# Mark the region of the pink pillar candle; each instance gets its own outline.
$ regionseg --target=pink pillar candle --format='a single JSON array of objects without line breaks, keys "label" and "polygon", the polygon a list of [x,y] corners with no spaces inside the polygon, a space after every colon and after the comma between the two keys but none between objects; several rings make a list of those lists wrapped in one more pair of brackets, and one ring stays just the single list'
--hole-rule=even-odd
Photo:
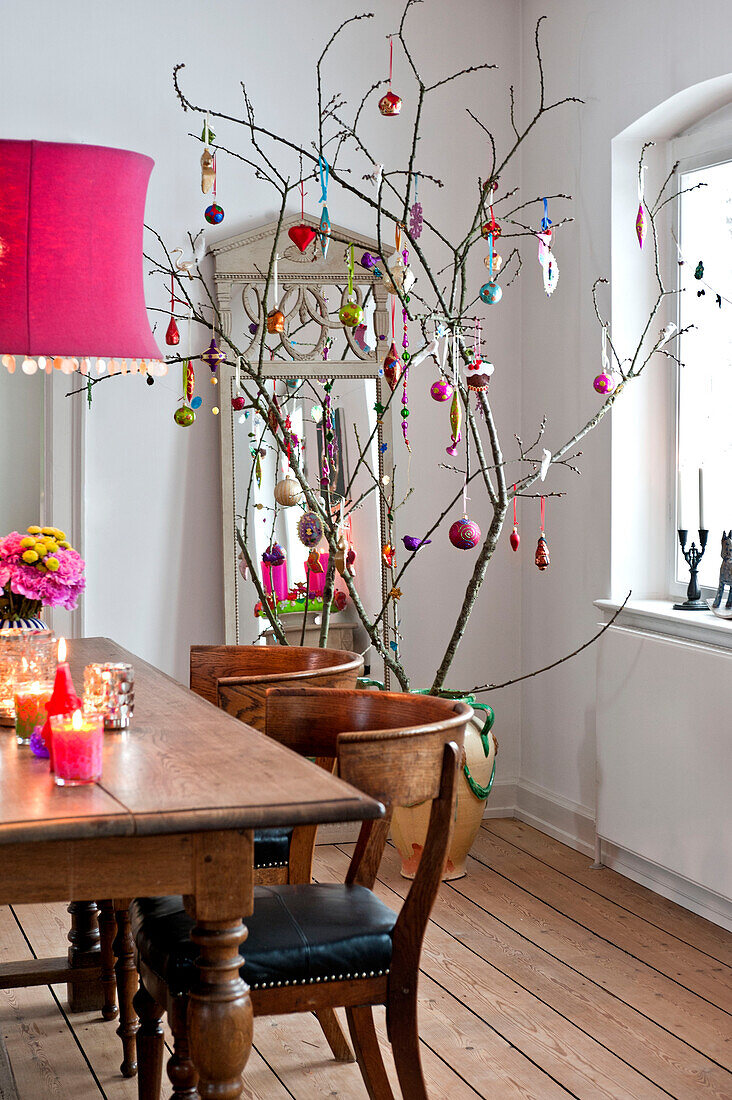
[{"label": "pink pillar candle", "polygon": [[82,714],[79,709],[72,714],[50,716],[52,735],[54,775],[55,783],[59,785],[79,785],[92,783],[99,779],[102,773],[103,717],[99,715]]},{"label": "pink pillar candle", "polygon": [[34,730],[37,725],[43,725],[46,718],[46,705],[51,697],[52,689],[50,684],[35,682],[16,686],[14,693],[15,721],[15,728],[18,745],[29,745]]}]

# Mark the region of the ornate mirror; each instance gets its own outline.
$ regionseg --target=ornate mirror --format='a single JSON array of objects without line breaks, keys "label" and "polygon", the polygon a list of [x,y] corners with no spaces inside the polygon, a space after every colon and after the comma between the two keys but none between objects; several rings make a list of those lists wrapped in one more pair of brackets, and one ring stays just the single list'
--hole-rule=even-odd
[{"label": "ornate mirror", "polygon": [[[382,411],[382,361],[388,347],[389,320],[385,282],[359,260],[378,247],[376,241],[335,225],[325,258],[318,237],[303,252],[288,238],[288,230],[303,220],[294,216],[283,219],[277,241],[278,267],[277,307],[284,316],[283,332],[267,332],[262,377],[271,379],[281,416],[288,419],[301,449],[301,460],[310,486],[322,485],[327,476],[331,500],[351,508],[347,544],[363,604],[377,612],[387,597],[387,575],[382,556],[386,527],[384,493],[377,490],[392,481],[391,410]],[[266,442],[266,426],[256,412],[235,410],[228,398],[236,393],[234,367],[221,369],[221,439],[225,615],[226,643],[247,644],[271,633],[267,619],[255,614],[257,593],[240,560],[237,532],[245,533],[254,561],[273,592],[289,643],[318,645],[317,580],[307,570],[308,550],[298,535],[298,524],[304,513],[299,501],[288,507],[290,497],[297,498],[294,483],[281,485],[286,479],[286,459]],[[273,242],[278,226],[274,222],[217,243],[210,250],[214,258],[216,292],[223,330],[254,363],[259,357],[260,325],[266,324],[264,293]],[[331,616],[329,646],[367,650],[370,642],[346,596],[344,608]],[[363,309],[363,324],[347,329],[337,316],[347,297],[349,248],[344,242],[354,243],[353,297]],[[284,566],[262,561],[276,542],[286,556]],[[380,628],[388,645],[391,627],[385,616]],[[272,310],[275,299],[271,284],[266,305]],[[304,223],[317,231],[319,222],[305,216]],[[371,670],[381,675],[381,661]],[[345,586],[336,584],[336,592],[345,593]]]}]

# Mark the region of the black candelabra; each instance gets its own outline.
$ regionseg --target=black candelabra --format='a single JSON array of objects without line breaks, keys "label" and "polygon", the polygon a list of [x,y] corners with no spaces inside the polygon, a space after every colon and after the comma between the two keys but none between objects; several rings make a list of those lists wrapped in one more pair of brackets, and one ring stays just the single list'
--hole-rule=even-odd
[{"label": "black candelabra", "polygon": [[686,546],[688,532],[687,529],[678,529],[678,535],[681,549],[686,562],[690,569],[690,578],[687,591],[687,599],[682,603],[677,603],[672,606],[675,610],[695,611],[699,610],[708,611],[708,605],[702,600],[698,580],[698,568],[705,551],[709,530],[700,528],[698,532],[700,543],[700,549],[693,540],[688,550]]}]

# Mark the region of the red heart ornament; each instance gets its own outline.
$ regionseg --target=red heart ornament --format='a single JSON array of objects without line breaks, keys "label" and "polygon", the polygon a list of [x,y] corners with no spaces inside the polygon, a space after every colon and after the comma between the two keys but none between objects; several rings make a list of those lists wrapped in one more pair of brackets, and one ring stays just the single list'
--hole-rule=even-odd
[{"label": "red heart ornament", "polygon": [[303,223],[292,227],[288,231],[288,235],[302,253],[304,253],[309,245],[315,240],[317,234],[313,228]]}]

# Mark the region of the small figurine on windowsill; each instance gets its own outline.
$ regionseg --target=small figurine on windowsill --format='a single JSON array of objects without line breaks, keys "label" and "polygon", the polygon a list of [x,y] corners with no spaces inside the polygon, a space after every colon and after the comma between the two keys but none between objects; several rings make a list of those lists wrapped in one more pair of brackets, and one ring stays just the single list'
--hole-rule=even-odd
[{"label": "small figurine on windowsill", "polygon": [[[714,599],[707,601],[710,608],[717,616],[726,619],[732,619],[732,528],[728,533],[723,531],[721,545],[722,561],[720,569],[718,590]],[[725,586],[729,588],[727,602],[721,607]]]}]

